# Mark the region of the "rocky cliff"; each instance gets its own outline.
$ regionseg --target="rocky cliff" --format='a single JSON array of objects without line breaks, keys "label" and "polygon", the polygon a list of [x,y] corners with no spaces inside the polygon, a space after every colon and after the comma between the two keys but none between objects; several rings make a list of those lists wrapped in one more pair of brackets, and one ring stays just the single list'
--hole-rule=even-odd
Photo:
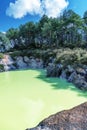
[{"label": "rocky cliff", "polygon": [[12,56],[7,54],[3,54],[2,58],[0,58],[0,72],[5,71],[7,71],[19,69],[41,69],[46,68],[47,70],[47,77],[56,77],[60,78],[65,79],[69,82],[73,83],[76,87],[84,91],[87,91],[87,65],[78,64],[72,65],[67,65],[65,66],[62,64],[61,63],[55,64],[55,58],[50,57],[48,58],[46,59],[48,60],[44,60],[41,58],[37,58],[33,56],[28,56],[24,55],[22,56],[20,55],[12,57]]},{"label": "rocky cliff", "polygon": [[27,128],[26,130],[87,130],[87,102],[86,102],[82,104],[73,108],[74,109],[66,110],[63,111],[50,116],[51,117],[49,117],[45,119],[41,122],[34,128],[30,128],[30,129]]},{"label": "rocky cliff", "polygon": [[49,63],[47,67],[47,77],[58,77],[64,79],[65,79],[69,82],[73,83],[76,87],[82,90],[87,90],[87,65],[81,65],[83,64],[78,65],[78,64],[73,65],[69,65],[65,66],[61,64],[57,64]]},{"label": "rocky cliff", "polygon": [[7,71],[19,69],[26,69],[30,68],[35,69],[42,69],[43,67],[43,63],[42,59],[33,57],[34,56],[27,57],[29,56],[16,56],[13,58],[9,55],[8,54],[4,54],[3,56],[4,57],[0,59],[0,72],[5,71]]}]

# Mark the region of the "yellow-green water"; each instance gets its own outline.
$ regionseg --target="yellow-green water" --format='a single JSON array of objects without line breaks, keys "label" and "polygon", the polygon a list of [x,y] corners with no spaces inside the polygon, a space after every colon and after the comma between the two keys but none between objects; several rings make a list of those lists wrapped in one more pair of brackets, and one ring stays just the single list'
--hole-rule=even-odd
[{"label": "yellow-green water", "polygon": [[0,130],[25,130],[25,128],[33,127],[38,124],[41,120],[47,117],[52,114],[62,110],[71,108],[86,101],[87,101],[87,92],[82,92],[74,87],[72,84],[66,82],[66,81],[56,78],[46,78],[45,75],[45,71],[43,70],[24,70],[22,71],[18,71],[10,72],[0,73]]}]

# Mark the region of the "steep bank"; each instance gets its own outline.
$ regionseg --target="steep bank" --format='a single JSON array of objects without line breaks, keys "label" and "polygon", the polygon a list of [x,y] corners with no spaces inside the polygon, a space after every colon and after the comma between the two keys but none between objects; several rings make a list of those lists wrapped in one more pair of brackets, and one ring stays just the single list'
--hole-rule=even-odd
[{"label": "steep bank", "polygon": [[73,82],[71,83],[75,84],[75,86],[82,90],[87,90],[87,51],[84,49],[79,48],[77,49],[71,50],[73,49],[66,48],[68,49],[59,49],[56,54],[56,56],[55,63],[51,62],[48,64],[47,71],[47,77],[57,77],[65,79],[69,82]]},{"label": "steep bank", "polygon": [[52,63],[50,63],[47,67],[47,77],[58,77],[64,79],[65,79],[69,82],[73,83],[76,87],[82,90],[87,90],[87,66],[85,65],[80,65],[82,64],[78,65],[74,64],[76,65],[69,65],[65,66],[62,64],[56,64],[56,65]]},{"label": "steep bank", "polygon": [[[52,54],[50,56],[46,55],[45,57],[45,61],[43,57],[40,57],[36,56],[35,58],[35,53],[33,57],[33,55],[26,55],[26,52],[25,55],[14,55],[10,53],[11,54],[4,54],[1,59],[0,61],[1,63],[1,68],[2,66],[1,70],[6,71],[18,69],[35,68],[37,69],[42,68],[45,66],[47,69],[47,77],[57,77],[67,79],[67,81],[74,83],[76,86],[82,90],[87,90],[87,72],[86,55],[85,58],[84,56],[85,52],[84,55],[83,53],[81,57],[84,57],[84,59],[85,60],[82,60],[79,58],[82,62],[76,62],[79,60],[75,59],[74,61],[71,57],[71,55],[72,52],[65,56],[66,59],[63,59],[64,57],[65,52],[63,53],[64,52],[60,53],[60,54],[64,55],[60,58],[60,61],[58,61],[57,56],[53,57]],[[66,130],[70,128],[72,128],[71,130],[75,129],[79,128],[76,126],[76,123],[75,126],[74,124],[75,128],[72,126],[72,123],[70,124],[71,126],[67,126],[67,123],[66,126],[62,126],[67,128],[66,129]],[[47,127],[46,130],[50,130],[52,129],[46,126]],[[80,129],[80,128],[78,129],[82,130],[86,130],[84,126],[82,129]],[[53,129],[51,130],[57,130],[53,128],[56,126],[52,126]],[[41,128],[45,129],[42,124]],[[72,57],[75,56],[73,52],[73,56]],[[58,49],[58,53],[59,55],[59,50]],[[81,123],[85,124],[82,122],[81,122]],[[71,62],[68,61],[70,60]],[[58,127],[60,128],[59,125]],[[67,120],[66,118],[65,120]],[[69,121],[68,123],[70,123]],[[54,119],[55,121],[55,118]]]},{"label": "steep bank", "polygon": [[84,49],[79,48],[77,49],[72,49],[74,50],[67,48],[60,48],[62,49],[57,49],[51,50],[53,49],[41,50],[37,49],[31,50],[26,50],[10,52],[6,54],[0,54],[0,71],[7,71],[21,69],[26,69],[30,68],[37,69],[41,69],[46,68],[47,70],[47,77],[56,77],[66,79],[67,81],[72,83],[77,87],[82,90],[87,90],[87,51]]},{"label": "steep bank", "polygon": [[43,68],[43,63],[42,59],[38,58],[36,58],[32,56],[29,57],[25,55],[26,56],[14,56],[16,57],[12,58],[13,57],[7,54],[4,54],[2,59],[0,61],[0,68],[1,66],[0,70],[1,72],[6,71],[14,70],[21,69],[26,69],[30,68],[35,69],[39,69]]},{"label": "steep bank", "polygon": [[51,117],[49,117],[45,119],[41,122],[34,128],[26,129],[27,130],[87,130],[87,102],[84,103],[78,106],[73,108],[74,109],[66,110],[63,111],[50,116]]}]

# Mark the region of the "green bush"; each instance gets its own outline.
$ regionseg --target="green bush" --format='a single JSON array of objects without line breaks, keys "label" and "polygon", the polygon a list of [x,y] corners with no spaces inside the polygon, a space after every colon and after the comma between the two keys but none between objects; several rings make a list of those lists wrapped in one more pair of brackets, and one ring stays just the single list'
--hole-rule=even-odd
[{"label": "green bush", "polygon": [[1,63],[0,66],[0,71],[4,71],[4,67]]},{"label": "green bush", "polygon": [[[45,61],[43,62],[47,62],[50,56],[51,57],[52,57],[56,59],[56,63],[60,63],[65,65],[69,65],[70,63],[70,65],[77,64],[87,64],[87,53],[86,49],[77,48],[73,49],[67,48],[61,48],[59,49],[53,49],[55,50],[49,49],[44,50],[36,49],[32,49],[30,50],[28,49],[20,51],[15,51],[11,53],[10,54],[12,58],[15,58],[17,56],[34,56],[36,58],[41,58]],[[3,57],[3,55],[2,53],[0,57]]]},{"label": "green bush", "polygon": [[56,59],[56,63],[60,63],[65,65],[72,64],[72,65],[75,64],[87,64],[87,54],[86,50],[78,48],[79,49],[70,49],[66,48],[68,49],[59,49],[57,52]]},{"label": "green bush", "polygon": [[1,60],[4,56],[3,53],[0,53],[0,58]]},{"label": "green bush", "polygon": [[15,51],[11,53],[10,52],[10,56],[13,58],[17,56],[22,56],[26,55],[25,52],[21,51]]}]

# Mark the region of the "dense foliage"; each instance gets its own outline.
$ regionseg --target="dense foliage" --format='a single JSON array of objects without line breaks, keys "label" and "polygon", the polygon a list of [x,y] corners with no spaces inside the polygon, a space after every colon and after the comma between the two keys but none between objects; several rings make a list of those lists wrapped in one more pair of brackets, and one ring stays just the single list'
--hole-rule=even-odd
[{"label": "dense foliage", "polygon": [[[18,29],[12,28],[9,29],[6,33],[6,35],[0,33],[0,43],[3,41],[4,44],[5,42],[7,47],[10,43],[10,49],[27,49],[31,47],[36,48],[40,48],[42,49],[50,47],[51,48],[70,47],[68,48],[81,47],[87,47],[87,10],[84,14],[82,19],[78,14],[77,15],[74,11],[70,10],[67,11],[65,10],[62,15],[58,18],[49,18],[45,15],[42,17],[38,23],[30,22],[27,23],[23,25],[20,25]],[[6,44],[9,43],[8,45]]]}]

